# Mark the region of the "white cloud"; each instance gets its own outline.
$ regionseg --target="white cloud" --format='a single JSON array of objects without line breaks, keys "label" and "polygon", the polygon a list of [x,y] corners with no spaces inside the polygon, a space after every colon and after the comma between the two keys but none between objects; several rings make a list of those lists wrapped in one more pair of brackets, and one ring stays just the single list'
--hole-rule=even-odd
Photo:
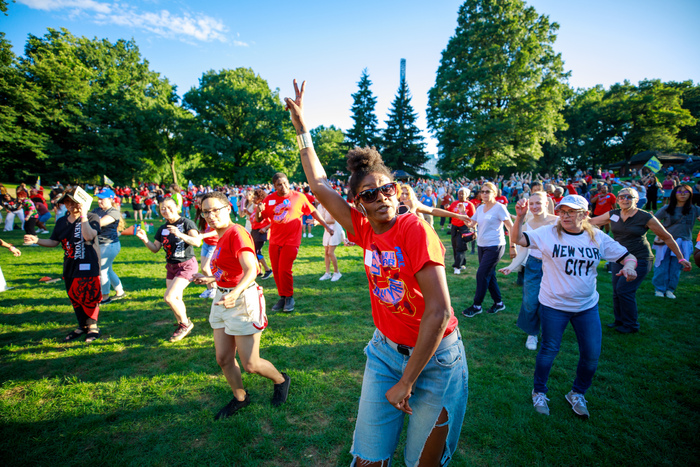
[{"label": "white cloud", "polygon": [[[86,17],[99,24],[111,24],[145,30],[160,36],[188,41],[193,40],[207,42],[216,41],[227,42],[227,29],[223,22],[215,18],[205,15],[184,13],[180,15],[174,14],[167,10],[162,10],[155,12],[145,12],[125,3],[88,0],[17,0],[18,3],[24,4],[30,8],[47,11],[68,10],[72,16]],[[237,46],[249,46],[244,42],[235,39],[232,43]]]}]

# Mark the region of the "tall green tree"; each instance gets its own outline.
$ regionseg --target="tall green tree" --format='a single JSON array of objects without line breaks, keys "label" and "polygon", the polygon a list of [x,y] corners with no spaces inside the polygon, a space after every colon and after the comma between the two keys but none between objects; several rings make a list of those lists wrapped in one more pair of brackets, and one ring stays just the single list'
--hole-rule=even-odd
[{"label": "tall green tree", "polygon": [[310,131],[314,143],[314,147],[321,163],[326,169],[330,177],[338,172],[347,172],[346,148],[344,144],[345,137],[342,131],[334,126],[326,127],[321,125],[315,128]]},{"label": "tall green tree", "polygon": [[211,71],[204,73],[197,88],[193,88],[185,94],[183,101],[186,108],[195,112],[196,129],[192,141],[195,150],[202,154],[206,167],[199,173],[210,178],[212,170],[226,176],[222,180],[244,183],[267,180],[275,171],[295,172],[298,161],[294,132],[286,112],[279,97],[279,90],[272,91],[266,81],[249,68],[238,68],[233,70]]},{"label": "tall green tree", "polygon": [[690,80],[678,83],[674,81],[666,84],[682,90],[682,107],[690,112],[690,114],[695,120],[695,124],[683,126],[680,130],[678,136],[679,138],[688,142],[690,146],[689,151],[691,154],[700,155],[700,83],[695,84]]},{"label": "tall green tree", "polygon": [[439,142],[440,169],[450,172],[459,172],[470,169],[495,173],[502,167],[516,165],[523,169],[530,167],[542,154],[542,144],[554,140],[555,131],[565,125],[560,112],[563,107],[567,75],[564,71],[561,56],[552,50],[558,25],[518,0],[468,0],[459,8],[457,29],[443,52],[434,87],[429,92],[428,123]]},{"label": "tall green tree", "polygon": [[415,124],[417,116],[411,104],[411,96],[405,79],[402,79],[396,96],[392,104],[386,123],[386,128],[383,133],[382,154],[385,164],[395,170],[403,170],[414,175],[418,175],[428,158],[425,149],[425,144],[419,129]]},{"label": "tall green tree", "polygon": [[351,108],[354,123],[352,128],[346,132],[346,140],[350,148],[355,147],[378,146],[379,140],[378,120],[375,111],[377,99],[373,94],[370,88],[372,83],[369,77],[368,70],[365,68],[358,83],[358,91],[352,95],[353,99],[353,104]]}]

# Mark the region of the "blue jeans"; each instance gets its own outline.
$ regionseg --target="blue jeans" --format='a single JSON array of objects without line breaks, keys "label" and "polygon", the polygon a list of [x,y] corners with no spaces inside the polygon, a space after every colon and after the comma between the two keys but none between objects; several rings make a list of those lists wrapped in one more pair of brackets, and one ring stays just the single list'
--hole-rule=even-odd
[{"label": "blue jeans", "polygon": [[485,298],[487,288],[495,304],[502,301],[500,290],[497,283],[496,276],[496,268],[500,258],[504,255],[505,245],[496,246],[488,246],[484,247],[478,246],[479,267],[476,273],[476,291],[473,303],[479,307]]},{"label": "blue jeans", "polygon": [[540,331],[540,303],[538,298],[541,280],[542,280],[542,260],[529,255],[524,266],[523,297],[520,311],[516,325],[529,335],[537,336]]},{"label": "blue jeans", "polygon": [[579,347],[579,360],[575,380],[572,388],[574,392],[584,394],[592,384],[592,379],[595,373],[601,352],[602,340],[602,330],[597,304],[592,308],[578,312],[567,312],[554,309],[541,304],[540,313],[542,329],[542,344],[537,356],[534,377],[534,392],[546,393],[549,374],[555,358],[559,351],[564,331],[570,321],[576,335]]},{"label": "blue jeans", "polygon": [[637,320],[638,314],[636,299],[636,292],[648,272],[648,260],[638,259],[638,263],[636,268],[637,278],[633,281],[627,282],[624,276],[617,276],[617,274],[624,266],[618,263],[611,263],[613,294],[614,316],[616,323],[630,329],[639,329],[639,324]]},{"label": "blue jeans", "polygon": [[655,267],[652,283],[656,290],[663,293],[667,291],[675,291],[678,285],[682,268],[682,267],[678,262],[678,258],[667,252],[666,255],[658,267]]},{"label": "blue jeans", "polygon": [[113,262],[121,249],[120,241],[108,244],[101,244],[100,247],[101,258],[100,263],[100,282],[102,295],[108,295],[110,291],[110,284],[115,290],[122,285],[119,278],[112,268]]},{"label": "blue jeans", "polygon": [[[406,464],[412,466],[418,463],[425,443],[444,407],[448,415],[448,433],[441,466],[448,463],[456,449],[466,409],[468,390],[468,368],[462,340],[458,333],[459,339],[444,348],[442,344],[431,358],[415,383],[414,392],[409,401],[413,414],[409,417],[404,455]],[[379,330],[375,330],[374,336],[365,349],[367,359],[351,453],[353,457],[373,462],[391,460],[403,428],[405,414],[391,405],[384,394],[398,382],[406,367],[409,357],[399,353],[387,343],[386,338]],[[460,333],[457,327],[453,332]]]}]

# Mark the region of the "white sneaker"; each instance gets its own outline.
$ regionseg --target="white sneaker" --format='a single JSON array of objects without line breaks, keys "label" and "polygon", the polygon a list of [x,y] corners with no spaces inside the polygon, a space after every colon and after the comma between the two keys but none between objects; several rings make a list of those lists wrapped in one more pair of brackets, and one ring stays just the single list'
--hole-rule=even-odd
[{"label": "white sneaker", "polygon": [[314,237],[313,234],[309,233],[307,235],[308,238],[312,238]]},{"label": "white sneaker", "polygon": [[544,393],[538,393],[533,390],[532,393],[532,397],[533,405],[536,411],[541,414],[548,415],[550,414],[547,402],[549,400]]},{"label": "white sneaker", "polygon": [[324,273],[320,278],[319,280],[322,281],[328,280],[332,277],[330,273]]},{"label": "white sneaker", "polygon": [[667,290],[665,294],[665,297],[671,299],[676,299],[676,297],[674,293],[672,291],[668,290]]},{"label": "white sneaker", "polygon": [[338,272],[333,274],[331,280],[333,282],[338,281],[342,276],[342,274]]},{"label": "white sneaker", "polygon": [[657,290],[656,292],[655,290],[655,297],[663,297],[665,296],[663,292]]},{"label": "white sneaker", "polygon": [[305,234],[307,233],[303,233],[302,236],[304,238],[306,238],[307,235]]},{"label": "white sneaker", "polygon": [[461,268],[461,270],[466,270],[466,265],[462,265]]},{"label": "white sneaker", "polygon": [[460,275],[461,273],[461,269],[459,268],[454,268],[454,274],[456,275]]},{"label": "white sneaker", "polygon": [[525,345],[528,350],[537,350],[537,346],[538,340],[537,336],[533,335],[529,335],[527,338],[526,343]]},{"label": "white sneaker", "polygon": [[201,293],[199,297],[202,298],[210,298],[211,296],[211,291],[210,289],[206,289],[205,291]]}]

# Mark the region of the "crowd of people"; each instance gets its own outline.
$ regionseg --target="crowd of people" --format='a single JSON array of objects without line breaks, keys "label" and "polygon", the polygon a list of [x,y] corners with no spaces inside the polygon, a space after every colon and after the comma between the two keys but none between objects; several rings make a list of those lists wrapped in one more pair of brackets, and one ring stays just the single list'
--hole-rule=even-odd
[{"label": "crowd of people", "polygon": [[[215,416],[226,419],[251,402],[241,377],[241,369],[273,381],[272,405],[279,406],[288,399],[291,377],[260,356],[260,335],[269,325],[261,281],[273,277],[279,299],[269,310],[288,313],[295,310],[294,263],[304,238],[313,238],[311,226],[322,225],[325,273],[318,280],[339,281],[342,276],[334,249],[343,243],[361,248],[376,330],[365,351],[367,357],[352,449],[357,465],[381,465],[394,454],[407,415],[406,463],[447,463],[455,451],[466,410],[468,374],[467,361],[446,278],[445,249],[438,234],[449,217],[453,275],[467,275],[465,254],[477,254],[476,289],[471,305],[460,313],[468,319],[482,313],[487,291],[493,302],[486,313],[494,314],[507,309],[498,285],[498,274],[519,273],[523,287],[517,323],[526,335],[526,349],[537,351],[531,395],[535,411],[549,416],[547,381],[566,328],[571,322],[579,345],[579,361],[571,391],[564,396],[578,416],[589,417],[585,394],[592,384],[603,344],[596,286],[599,262],[607,262],[612,277],[614,321],[607,325],[624,335],[640,331],[636,293],[652,266],[655,297],[676,299],[682,272],[691,269],[690,258],[700,264],[700,242],[693,244],[692,234],[695,221],[700,219],[700,178],[694,185],[681,174],[670,172],[661,183],[656,175],[637,173],[623,182],[610,173],[578,171],[570,177],[514,173],[511,177],[444,180],[419,179],[411,183],[397,183],[375,148],[355,148],[348,153],[348,180],[329,179],[317,156],[303,116],[304,85],[295,84],[295,97],[286,99],[297,135],[301,160],[308,184],[293,184],[284,173],[276,173],[269,183],[252,186],[186,187],[141,183],[136,187],[93,186],[99,206],[91,212],[82,187],[54,185],[47,204],[42,186],[19,186],[14,197],[2,186],[2,207],[6,211],[5,232],[14,228],[15,218],[23,225],[25,246],[63,247],[63,279],[79,325],[63,341],[100,339],[99,308],[128,295],[112,266],[121,249],[120,238],[127,216],[136,220],[134,233],[152,253],[165,252],[165,301],[177,320],[171,343],[185,338],[195,326],[187,314],[182,292],[192,283],[206,287],[200,297],[212,299],[209,320],[214,336],[216,359],[234,396]],[[143,228],[148,219],[164,221],[153,233]],[[499,270],[497,266],[507,251],[512,262]],[[2,240],[2,245],[17,257],[22,251]],[[645,236],[650,228],[656,237],[650,245]],[[46,223],[55,215],[55,226],[50,233]],[[199,262],[194,249],[202,246]]]}]

